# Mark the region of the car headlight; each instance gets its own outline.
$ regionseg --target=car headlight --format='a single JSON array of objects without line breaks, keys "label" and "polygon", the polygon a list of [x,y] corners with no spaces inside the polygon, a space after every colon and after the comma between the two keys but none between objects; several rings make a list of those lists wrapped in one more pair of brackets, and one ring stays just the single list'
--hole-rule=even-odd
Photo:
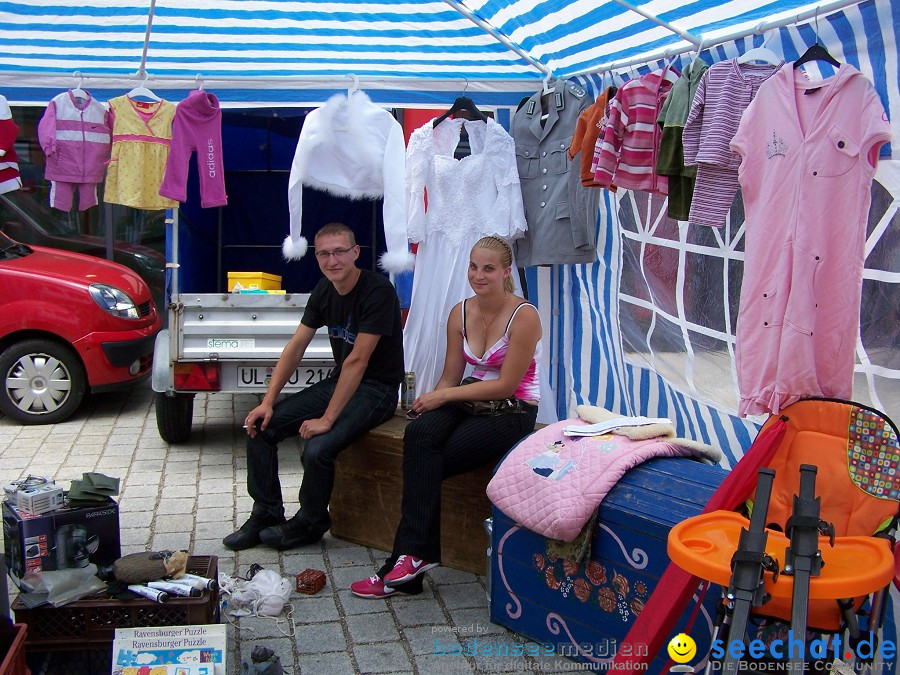
[{"label": "car headlight", "polygon": [[89,288],[90,294],[97,304],[103,309],[114,316],[127,319],[140,319],[139,312],[134,302],[126,293],[115,287],[104,284],[92,284]]}]

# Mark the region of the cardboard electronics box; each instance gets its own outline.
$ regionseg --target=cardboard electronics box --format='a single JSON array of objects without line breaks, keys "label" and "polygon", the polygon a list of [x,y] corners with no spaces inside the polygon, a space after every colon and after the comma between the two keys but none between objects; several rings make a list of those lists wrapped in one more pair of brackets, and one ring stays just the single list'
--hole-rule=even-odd
[{"label": "cardboard electronics box", "polygon": [[107,498],[107,502],[88,507],[64,507],[38,516],[19,511],[7,501],[2,504],[4,543],[4,552],[10,576],[18,586],[22,588],[22,579],[28,571],[40,572],[85,567],[90,563],[109,565],[121,556],[118,505],[113,499]]}]

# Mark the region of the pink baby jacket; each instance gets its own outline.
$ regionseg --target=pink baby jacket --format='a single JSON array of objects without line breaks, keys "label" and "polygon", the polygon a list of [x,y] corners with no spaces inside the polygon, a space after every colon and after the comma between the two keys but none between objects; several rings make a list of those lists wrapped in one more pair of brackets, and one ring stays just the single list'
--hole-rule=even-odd
[{"label": "pink baby jacket", "polygon": [[82,184],[86,183],[97,184],[103,182],[106,163],[109,159],[111,148],[111,122],[107,108],[88,93],[86,98],[76,98],[70,90],[53,97],[38,125],[38,138],[46,156],[45,179]]},{"label": "pink baby jacket", "polygon": [[871,187],[881,144],[891,139],[886,113],[871,83],[854,67],[844,63],[833,76],[816,84],[788,63],[762,85],[745,113],[730,147],[741,156],[739,175],[746,211],[745,260],[737,329],[736,356],[741,415],[776,413],[798,399],[815,396],[850,398],[859,321],[865,238]]}]

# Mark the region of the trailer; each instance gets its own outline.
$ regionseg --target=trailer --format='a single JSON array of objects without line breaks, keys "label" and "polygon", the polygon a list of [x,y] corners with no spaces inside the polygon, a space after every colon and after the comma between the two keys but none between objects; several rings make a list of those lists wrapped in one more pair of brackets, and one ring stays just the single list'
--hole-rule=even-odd
[{"label": "trailer", "polygon": [[[198,393],[265,393],[275,365],[284,347],[297,328],[309,297],[309,293],[196,293],[179,291],[178,233],[179,215],[176,209],[167,220],[171,245],[168,255],[167,325],[156,337],[151,383],[154,392],[157,425],[161,438],[171,444],[188,441],[191,433],[194,397]],[[283,390],[287,392],[300,390],[329,376],[336,366],[325,327],[318,330],[303,359]]]}]

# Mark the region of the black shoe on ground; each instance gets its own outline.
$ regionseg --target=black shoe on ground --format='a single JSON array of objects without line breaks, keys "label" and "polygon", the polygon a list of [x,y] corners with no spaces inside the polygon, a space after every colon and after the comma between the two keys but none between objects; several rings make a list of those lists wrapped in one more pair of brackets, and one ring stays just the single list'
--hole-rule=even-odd
[{"label": "black shoe on ground", "polygon": [[315,529],[305,523],[296,516],[282,523],[266,528],[259,533],[259,537],[262,543],[277,550],[285,550],[301,546],[313,544],[321,540],[325,532],[319,529]]},{"label": "black shoe on ground", "polygon": [[251,515],[248,519],[238,530],[227,536],[223,540],[224,546],[235,551],[239,551],[254,547],[261,543],[260,534],[262,530],[272,526],[276,526],[285,522],[283,517],[279,518],[268,516],[263,516]]}]

